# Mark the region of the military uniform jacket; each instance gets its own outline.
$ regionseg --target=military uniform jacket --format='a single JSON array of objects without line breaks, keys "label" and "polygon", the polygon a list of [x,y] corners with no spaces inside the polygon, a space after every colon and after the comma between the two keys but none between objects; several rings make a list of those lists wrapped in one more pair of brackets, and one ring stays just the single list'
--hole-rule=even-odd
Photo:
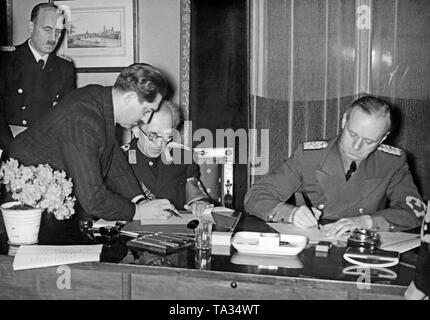
[{"label": "military uniform jacket", "polygon": [[[299,146],[293,155],[275,170],[262,178],[250,188],[245,197],[245,209],[252,214],[267,219],[275,207],[288,199],[296,192],[305,191],[314,206],[324,205],[323,218],[336,220],[343,217],[351,217],[369,214],[374,222],[382,217],[397,230],[403,230],[417,227],[420,223],[419,217],[424,215],[424,207],[420,196],[414,183],[406,161],[406,154],[399,149],[383,145],[372,153],[360,163],[356,171],[347,182],[337,141],[339,136],[327,142],[323,141],[315,144],[306,143]],[[304,204],[302,199],[296,199],[298,207]],[[389,207],[386,207],[388,201]]]},{"label": "military uniform jacket", "polygon": [[36,61],[29,47],[28,40],[24,43],[16,47],[10,47],[10,51],[1,51],[0,65],[0,148],[7,150],[8,145],[12,139],[12,135],[8,125],[14,125],[27,127],[32,125],[34,121],[48,111],[54,108],[58,101],[75,88],[75,81],[74,68],[72,63],[54,54],[49,54],[45,67],[41,70]]},{"label": "military uniform jacket", "polygon": [[[155,195],[158,199],[167,199],[178,209],[184,209],[184,205],[191,199],[187,199],[186,185],[187,179],[192,177],[199,178],[199,166],[193,162],[189,164],[184,163],[183,159],[192,159],[190,154],[186,157],[182,158],[181,163],[176,163],[176,157],[175,162],[166,160],[163,153],[158,159],[153,159],[145,156],[137,147],[137,139],[133,139],[130,143],[122,147],[135,174],[139,181]],[[156,175],[152,169],[153,165],[157,166]],[[204,194],[199,195],[204,197]]]},{"label": "military uniform jacket", "polygon": [[74,91],[58,103],[55,109],[47,114],[12,141],[10,148],[10,156],[16,159],[25,165],[50,164],[53,169],[64,170],[68,177],[72,177],[74,194],[80,206],[86,214],[108,220],[124,220],[131,221],[135,212],[135,205],[130,201],[143,192],[135,176],[115,138],[115,125],[113,112],[112,87],[104,87],[97,85],[89,85]]}]

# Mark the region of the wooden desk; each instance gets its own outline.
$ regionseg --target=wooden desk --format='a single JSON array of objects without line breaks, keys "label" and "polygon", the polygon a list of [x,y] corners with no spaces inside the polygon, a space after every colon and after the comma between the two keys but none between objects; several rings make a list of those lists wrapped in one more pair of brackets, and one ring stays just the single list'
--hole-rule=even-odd
[{"label": "wooden desk", "polygon": [[[193,249],[162,258],[145,252],[137,261],[129,251],[121,257],[121,263],[83,263],[70,265],[70,288],[59,289],[66,284],[64,269],[55,267],[16,271],[12,270],[13,257],[0,254],[0,299],[157,299],[258,299],[403,299],[403,295],[413,276],[414,269],[401,265],[392,268],[399,276],[394,280],[372,277],[370,284],[359,280],[359,275],[347,275],[342,272],[343,268],[349,265],[341,258],[344,248],[333,248],[328,257],[320,257],[315,254],[314,248],[310,247],[304,250],[299,256],[283,261],[283,267],[275,267],[260,261],[256,264],[239,264],[245,260],[237,260],[233,264],[231,255],[212,255],[210,262],[205,265],[208,270],[199,270],[198,267],[206,264],[195,260],[195,253]],[[115,261],[114,255],[103,255],[103,261]],[[246,223],[241,226],[249,229]]]},{"label": "wooden desk", "polygon": [[402,299],[407,286],[388,284],[370,284],[368,289],[359,289],[357,281],[325,280],[308,277],[295,277],[250,273],[197,270],[169,267],[116,264],[110,263],[85,263],[70,265],[70,289],[58,289],[57,283],[63,281],[64,271],[54,267],[17,271],[12,270],[12,257],[0,256],[0,299],[128,299],[269,299]]}]

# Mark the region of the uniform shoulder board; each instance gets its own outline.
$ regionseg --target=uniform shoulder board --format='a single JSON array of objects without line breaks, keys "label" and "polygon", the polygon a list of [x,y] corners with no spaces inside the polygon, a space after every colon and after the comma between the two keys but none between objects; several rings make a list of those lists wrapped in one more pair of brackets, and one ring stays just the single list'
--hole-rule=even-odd
[{"label": "uniform shoulder board", "polygon": [[68,57],[64,55],[56,53],[56,54],[58,57],[70,62],[72,62],[72,60]]},{"label": "uniform shoulder board", "polygon": [[124,152],[127,152],[130,148],[130,144],[128,143],[121,146],[121,147]]},{"label": "uniform shoulder board", "polygon": [[398,148],[389,145],[383,144],[382,144],[378,147],[378,151],[379,150],[386,153],[398,156],[401,156],[402,152],[402,150]]},{"label": "uniform shoulder board", "polygon": [[303,143],[303,150],[314,150],[323,149],[327,147],[328,145],[329,144],[325,141],[311,141]]},{"label": "uniform shoulder board", "polygon": [[0,46],[0,51],[5,52],[10,51],[8,52],[14,51],[16,50],[15,46]]}]

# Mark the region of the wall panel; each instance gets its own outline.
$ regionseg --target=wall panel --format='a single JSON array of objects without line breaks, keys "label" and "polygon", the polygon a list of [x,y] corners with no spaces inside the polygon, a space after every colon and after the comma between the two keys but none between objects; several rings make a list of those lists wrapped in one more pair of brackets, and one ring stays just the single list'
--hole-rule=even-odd
[{"label": "wall panel", "polygon": [[[308,140],[316,140],[330,137],[339,133],[339,123],[344,101],[354,94],[354,66],[355,30],[354,26],[355,0],[324,0],[291,0],[287,1],[275,0],[265,0],[251,3],[254,17],[258,17],[258,21],[251,21],[252,29],[252,66],[251,93],[252,97],[251,112],[251,128],[270,130],[270,164],[271,168],[279,164],[292,153],[299,143]],[[250,177],[251,184],[259,177]]]},{"label": "wall panel", "polygon": [[[252,46],[252,67],[258,71],[252,70],[251,93],[254,102],[251,106],[251,128],[270,129],[270,167],[280,164],[285,157],[291,154],[297,145],[304,141],[329,138],[339,133],[343,113],[362,88],[369,88],[369,93],[381,96],[392,102],[399,127],[391,133],[387,142],[406,151],[415,181],[426,199],[430,198],[429,160],[430,126],[430,0],[377,0],[373,1],[345,0],[293,0],[282,2],[278,0],[260,0],[258,6],[252,6],[254,15],[265,21],[252,24]],[[370,29],[356,29],[356,9],[357,5],[370,5]],[[250,184],[259,178],[250,176]],[[279,143],[279,137],[283,137],[283,142]]]},{"label": "wall panel", "polygon": [[387,97],[392,103],[396,112],[397,128],[389,137],[387,142],[403,149],[407,152],[409,163],[416,183],[426,199],[430,198],[429,160],[430,128],[430,34],[430,2],[425,0],[379,0],[373,2],[373,12],[372,65],[372,93]]}]

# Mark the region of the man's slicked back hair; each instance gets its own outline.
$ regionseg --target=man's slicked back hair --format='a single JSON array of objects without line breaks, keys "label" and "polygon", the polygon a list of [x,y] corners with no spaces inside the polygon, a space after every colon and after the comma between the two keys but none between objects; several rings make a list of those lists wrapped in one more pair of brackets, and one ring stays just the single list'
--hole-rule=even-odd
[{"label": "man's slicked back hair", "polygon": [[154,67],[148,64],[142,63],[135,63],[122,70],[115,83],[114,88],[123,92],[133,91],[137,93],[138,97],[140,103],[145,102],[153,102],[159,92],[163,98],[166,95],[168,87],[168,83],[164,75]]},{"label": "man's slicked back hair", "polygon": [[40,3],[33,7],[33,8],[31,12],[30,19],[33,23],[36,23],[37,18],[40,10],[43,9],[48,8],[52,8],[58,10],[58,6],[52,3]]},{"label": "man's slicked back hair", "polygon": [[366,95],[353,101],[347,110],[347,118],[348,120],[351,112],[354,108],[358,108],[367,114],[371,115],[375,115],[387,118],[389,122],[387,131],[389,131],[391,127],[392,121],[392,112],[391,107],[388,102],[380,98],[370,95]]}]

